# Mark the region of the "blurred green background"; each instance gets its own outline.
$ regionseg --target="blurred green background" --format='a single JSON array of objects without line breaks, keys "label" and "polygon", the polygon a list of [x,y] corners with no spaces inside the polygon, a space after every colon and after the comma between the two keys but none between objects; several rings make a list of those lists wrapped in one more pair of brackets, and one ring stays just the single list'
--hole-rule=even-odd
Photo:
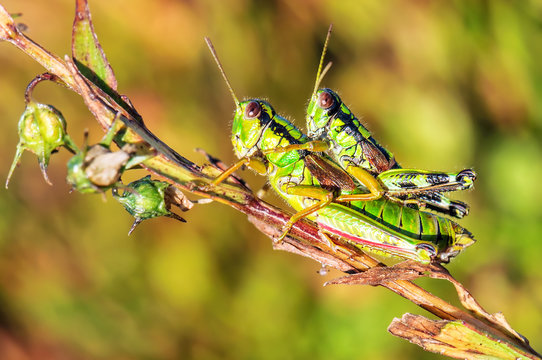
[{"label": "blurred green background", "polygon": [[[263,97],[300,126],[304,126],[304,111],[312,89],[318,60],[328,24],[335,24],[327,58],[335,62],[323,85],[338,90],[343,99],[405,167],[440,170],[458,170],[472,166],[479,175],[475,190],[453,196],[471,204],[471,214],[460,223],[473,232],[479,241],[447,266],[490,312],[502,311],[514,328],[531,340],[535,349],[542,350],[542,100],[542,4],[538,1],[286,1],[258,1],[90,0],[96,31],[118,78],[120,92],[129,96],[151,130],[182,154],[199,163],[204,160],[192,150],[199,146],[230,164],[234,160],[228,135],[234,105],[202,38],[211,37],[239,97]],[[0,355],[1,359],[346,359],[441,359],[385,332],[391,320],[407,312],[426,313],[384,289],[368,287],[322,287],[323,282],[341,274],[332,271],[326,278],[315,274],[320,265],[291,254],[272,251],[270,240],[258,233],[242,215],[220,204],[199,205],[186,214],[187,225],[164,218],[143,222],[130,238],[126,234],[133,220],[113,199],[69,193],[64,178],[68,154],[64,150],[53,157],[48,172],[55,186],[45,185],[33,154],[25,153],[9,187],[0,198]],[[0,49],[1,176],[5,179],[18,140],[16,125],[24,107],[23,94],[27,83],[44,69],[11,45],[2,42]],[[10,13],[21,12],[30,37],[60,56],[70,53],[73,1],[0,0]],[[53,104],[65,114],[70,135],[81,145],[84,127],[90,130],[91,143],[98,141],[103,134],[78,96],[53,84],[41,84],[34,93],[37,101]],[[453,287],[437,280],[421,280],[428,289],[456,303]],[[245,176],[256,189],[265,181],[247,172]]]}]

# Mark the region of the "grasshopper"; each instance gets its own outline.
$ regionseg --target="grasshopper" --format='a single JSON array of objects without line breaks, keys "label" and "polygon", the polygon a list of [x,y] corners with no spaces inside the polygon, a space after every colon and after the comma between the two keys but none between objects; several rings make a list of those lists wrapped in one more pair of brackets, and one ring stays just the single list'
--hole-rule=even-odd
[{"label": "grasshopper", "polygon": [[307,110],[306,118],[309,138],[326,141],[329,147],[327,154],[333,158],[340,166],[367,188],[369,192],[373,195],[372,199],[377,199],[384,196],[391,200],[413,205],[420,209],[425,208],[443,213],[457,218],[461,218],[468,214],[468,205],[459,201],[453,201],[443,196],[442,192],[462,190],[471,188],[476,177],[475,172],[469,168],[456,173],[449,173],[411,169],[402,169],[391,152],[378,143],[367,129],[355,116],[334,91],[327,88],[317,89],[328,67],[321,73],[323,61],[332,27],[330,26],[324,45],[317,73],[316,83]]},{"label": "grasshopper", "polygon": [[282,116],[278,115],[267,101],[256,99],[238,101],[210,40],[205,39],[225,80],[236,105],[231,138],[235,154],[240,160],[214,180],[214,186],[225,180],[236,170],[245,165],[263,175],[267,175],[273,189],[297,211],[286,224],[278,240],[282,239],[299,219],[306,217],[316,222],[323,233],[341,237],[356,246],[376,253],[410,259],[426,263],[433,261],[446,262],[475,241],[470,232],[448,219],[429,213],[415,210],[384,198],[367,202],[367,197],[373,195],[365,192],[353,178],[328,156],[317,154],[328,145],[317,140],[312,140]]}]

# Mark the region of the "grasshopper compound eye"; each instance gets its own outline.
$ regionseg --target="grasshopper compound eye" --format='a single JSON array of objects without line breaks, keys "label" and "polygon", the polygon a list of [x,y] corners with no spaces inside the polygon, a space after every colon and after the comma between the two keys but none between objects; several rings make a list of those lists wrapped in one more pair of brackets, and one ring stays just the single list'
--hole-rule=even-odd
[{"label": "grasshopper compound eye", "polygon": [[246,106],[245,111],[245,118],[250,119],[258,118],[260,116],[261,112],[261,107],[259,103],[255,101],[252,101]]},{"label": "grasshopper compound eye", "polygon": [[334,101],[333,97],[329,92],[325,91],[324,91],[319,94],[318,99],[318,103],[319,107],[325,110],[329,109],[330,108],[334,105]]}]

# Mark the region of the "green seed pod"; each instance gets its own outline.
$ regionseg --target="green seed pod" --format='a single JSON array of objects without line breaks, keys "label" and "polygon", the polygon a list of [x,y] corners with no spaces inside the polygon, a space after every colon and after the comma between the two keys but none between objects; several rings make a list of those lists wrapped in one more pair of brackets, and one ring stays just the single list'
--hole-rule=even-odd
[{"label": "green seed pod", "polygon": [[47,183],[51,184],[47,175],[47,168],[51,153],[59,147],[64,146],[75,153],[76,147],[71,139],[66,132],[66,121],[60,112],[52,106],[31,101],[27,105],[21,117],[18,125],[18,129],[20,140],[17,146],[16,154],[8,175],[6,182],[6,189],[12,174],[16,166],[19,164],[20,158],[24,150],[28,150],[37,155],[39,164],[44,178]]},{"label": "green seed pod", "polygon": [[71,185],[72,189],[75,189],[81,193],[85,194],[90,193],[95,193],[99,191],[99,190],[89,179],[86,175],[84,169],[84,161],[85,155],[83,152],[79,152],[69,160],[67,164],[67,174],[66,181]]},{"label": "green seed pod", "polygon": [[118,193],[117,189],[113,189],[113,195],[125,208],[131,215],[136,218],[128,234],[131,234],[137,225],[144,220],[156,217],[163,216],[174,218],[182,222],[186,222],[184,219],[169,210],[171,206],[175,203],[169,193],[170,184],[165,182],[152,180],[150,175],[135,181],[127,185],[122,195]]}]

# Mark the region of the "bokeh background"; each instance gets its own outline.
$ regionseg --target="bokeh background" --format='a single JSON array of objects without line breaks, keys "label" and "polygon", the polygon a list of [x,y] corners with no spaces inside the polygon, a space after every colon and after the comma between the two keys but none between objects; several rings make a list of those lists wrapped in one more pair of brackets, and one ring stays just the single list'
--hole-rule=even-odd
[{"label": "bokeh background", "polygon": [[[338,91],[343,99],[405,167],[452,171],[472,166],[479,175],[475,190],[453,196],[471,204],[471,214],[460,223],[473,232],[479,241],[447,266],[490,312],[502,311],[514,328],[529,338],[535,348],[542,351],[542,141],[542,3],[535,1],[263,1],[90,0],[96,31],[119,80],[119,90],[130,97],[151,130],[182,154],[199,163],[204,160],[192,150],[198,146],[230,163],[234,160],[229,139],[233,102],[202,39],[211,36],[239,97],[263,97],[300,126],[304,126],[304,111],[312,89],[318,60],[328,24],[335,24],[327,58],[334,63],[323,84]],[[401,298],[379,287],[322,287],[323,282],[340,274],[318,275],[319,264],[291,254],[272,251],[270,241],[257,232],[242,215],[220,204],[199,205],[184,215],[189,221],[185,225],[166,218],[146,221],[128,238],[127,233],[133,219],[113,199],[69,193],[64,178],[69,155],[64,151],[53,157],[48,172],[55,186],[45,185],[33,154],[25,153],[8,189],[0,192],[0,358],[5,359],[408,359],[441,359],[385,332],[391,320],[407,312],[429,315]],[[13,46],[0,43],[1,178],[5,178],[18,142],[16,124],[24,106],[23,95],[26,84],[44,69]],[[10,13],[22,12],[29,36],[58,55],[69,54],[74,2],[67,0],[0,0]],[[71,136],[81,145],[85,128],[89,128],[91,142],[97,142],[103,134],[78,96],[53,84],[41,84],[34,93],[37,101],[53,104],[65,114]],[[423,286],[457,304],[451,285],[435,280],[421,280]],[[265,181],[247,172],[246,179],[257,189]]]}]

